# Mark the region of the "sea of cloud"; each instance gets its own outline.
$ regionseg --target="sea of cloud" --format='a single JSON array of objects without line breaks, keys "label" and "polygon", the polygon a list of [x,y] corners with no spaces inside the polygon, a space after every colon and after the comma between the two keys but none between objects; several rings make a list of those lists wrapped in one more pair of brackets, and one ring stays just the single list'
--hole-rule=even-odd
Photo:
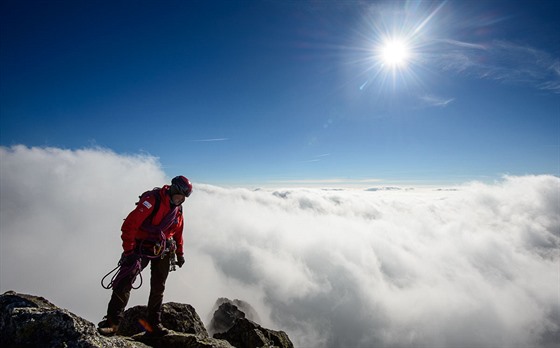
[{"label": "sea of cloud", "polygon": [[[195,191],[185,204],[185,247],[187,263],[167,280],[166,300],[192,304],[207,324],[215,301],[221,297],[245,300],[255,308],[265,327],[286,331],[298,347],[554,347],[560,340],[560,179],[552,175],[506,177],[494,184],[470,183],[444,190],[417,188],[383,190],[269,189],[233,189],[195,183]],[[156,158],[142,155],[121,155],[105,149],[72,150],[16,146],[0,148],[0,292],[11,290],[44,296],[52,302],[94,322],[104,316],[110,292],[101,288],[100,278],[115,266],[120,254],[120,225],[143,191],[167,183],[171,176],[184,173],[165,174]],[[148,279],[131,297],[130,305],[147,303]]]}]

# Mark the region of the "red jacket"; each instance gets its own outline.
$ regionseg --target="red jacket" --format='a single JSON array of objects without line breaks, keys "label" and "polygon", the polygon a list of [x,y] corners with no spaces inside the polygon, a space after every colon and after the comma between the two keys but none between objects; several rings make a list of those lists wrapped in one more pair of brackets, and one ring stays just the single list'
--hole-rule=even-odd
[{"label": "red jacket", "polygon": [[[136,207],[126,218],[121,228],[122,233],[121,237],[123,242],[123,248],[125,252],[130,252],[134,250],[136,239],[146,239],[150,238],[149,232],[142,229],[141,226],[145,220],[149,217],[155,207],[156,198],[152,194],[142,197]],[[167,239],[173,238],[176,242],[177,246],[176,255],[183,255],[183,229],[184,221],[181,209],[177,209],[176,223],[173,223],[170,227],[163,231]],[[159,190],[160,200],[159,208],[152,220],[152,225],[159,225],[162,220],[174,207],[171,207],[170,198],[168,194],[169,186],[165,185]]]}]

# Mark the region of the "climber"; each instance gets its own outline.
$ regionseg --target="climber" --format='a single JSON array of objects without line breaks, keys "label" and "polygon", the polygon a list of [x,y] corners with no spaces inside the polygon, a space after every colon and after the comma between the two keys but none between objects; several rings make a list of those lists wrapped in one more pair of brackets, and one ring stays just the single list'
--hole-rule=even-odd
[{"label": "climber", "polygon": [[176,257],[176,265],[182,267],[185,261],[183,253],[183,225],[182,204],[192,192],[192,184],[185,176],[178,176],[172,179],[171,184],[148,191],[141,195],[136,207],[126,218],[121,228],[121,233],[123,252],[119,264],[121,268],[121,277],[113,282],[112,287],[113,291],[108,305],[107,314],[97,327],[100,334],[108,336],[115,334],[122,319],[124,310],[128,302],[134,279],[151,262],[150,294],[148,299],[146,334],[156,336],[165,336],[169,331],[161,324],[161,316],[165,283],[171,267],[172,260]]}]

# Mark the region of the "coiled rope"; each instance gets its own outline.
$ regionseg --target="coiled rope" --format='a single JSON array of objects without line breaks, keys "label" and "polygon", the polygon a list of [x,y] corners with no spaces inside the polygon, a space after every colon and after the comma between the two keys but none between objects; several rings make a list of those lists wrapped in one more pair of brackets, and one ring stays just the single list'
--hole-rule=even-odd
[{"label": "coiled rope", "polygon": [[[143,279],[141,273],[141,256],[137,260],[130,264],[125,264],[125,258],[123,257],[119,261],[117,266],[103,277],[101,281],[101,284],[104,289],[112,289],[117,285],[124,279],[132,275],[131,283],[132,285],[132,289],[139,289],[143,283]],[[138,275],[140,276],[140,284],[135,287],[134,284]],[[109,282],[105,286],[105,279],[114,273]]]},{"label": "coiled rope", "polygon": [[[142,268],[142,258],[154,259],[159,257],[163,258],[167,252],[174,252],[175,250],[174,243],[168,247],[166,238],[164,233],[161,230],[158,242],[154,244],[153,255],[143,253],[143,245],[147,240],[142,240],[136,249],[139,250],[136,252],[137,258],[133,263],[125,263],[126,259],[123,255],[119,261],[116,267],[104,276],[101,281],[101,286],[105,289],[112,289],[124,279],[132,275],[131,282],[132,289],[139,289],[143,283],[143,279],[141,274]],[[140,276],[140,284],[135,287],[134,284],[138,275]],[[114,274],[106,285],[105,283],[106,279],[112,274]]]}]

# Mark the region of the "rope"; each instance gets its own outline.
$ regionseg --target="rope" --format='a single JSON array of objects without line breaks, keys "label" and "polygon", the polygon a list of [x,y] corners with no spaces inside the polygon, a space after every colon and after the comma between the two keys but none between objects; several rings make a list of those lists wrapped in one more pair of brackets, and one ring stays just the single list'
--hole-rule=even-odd
[{"label": "rope", "polygon": [[[101,281],[101,284],[104,289],[110,289],[114,288],[114,286],[119,284],[122,280],[132,274],[133,276],[131,280],[132,289],[138,289],[142,286],[143,281],[141,273],[141,258],[139,258],[133,263],[129,265],[124,265],[123,259],[121,258],[118,263],[117,267],[116,267],[104,276]],[[134,287],[134,283],[138,275],[140,275],[140,284],[136,287]],[[115,272],[116,272],[111,278],[107,285],[104,284],[106,278]]]},{"label": "rope", "polygon": [[[142,240],[137,248],[138,252],[138,259],[133,263],[125,266],[124,257],[119,261],[117,266],[103,277],[101,281],[101,284],[104,289],[112,289],[116,285],[117,285],[124,279],[133,274],[131,281],[132,289],[139,289],[143,283],[143,279],[141,274],[142,266],[142,258],[154,259],[159,257],[164,258],[167,252],[173,253],[175,251],[172,242],[168,250],[167,240],[165,235],[162,230],[160,233],[160,241],[154,245],[154,255],[151,255],[143,253],[143,245],[146,240]],[[140,284],[136,287],[134,287],[134,283],[138,275],[140,276]],[[115,273],[107,284],[105,284],[105,279],[114,273]],[[156,251],[156,245],[160,246]]]}]

